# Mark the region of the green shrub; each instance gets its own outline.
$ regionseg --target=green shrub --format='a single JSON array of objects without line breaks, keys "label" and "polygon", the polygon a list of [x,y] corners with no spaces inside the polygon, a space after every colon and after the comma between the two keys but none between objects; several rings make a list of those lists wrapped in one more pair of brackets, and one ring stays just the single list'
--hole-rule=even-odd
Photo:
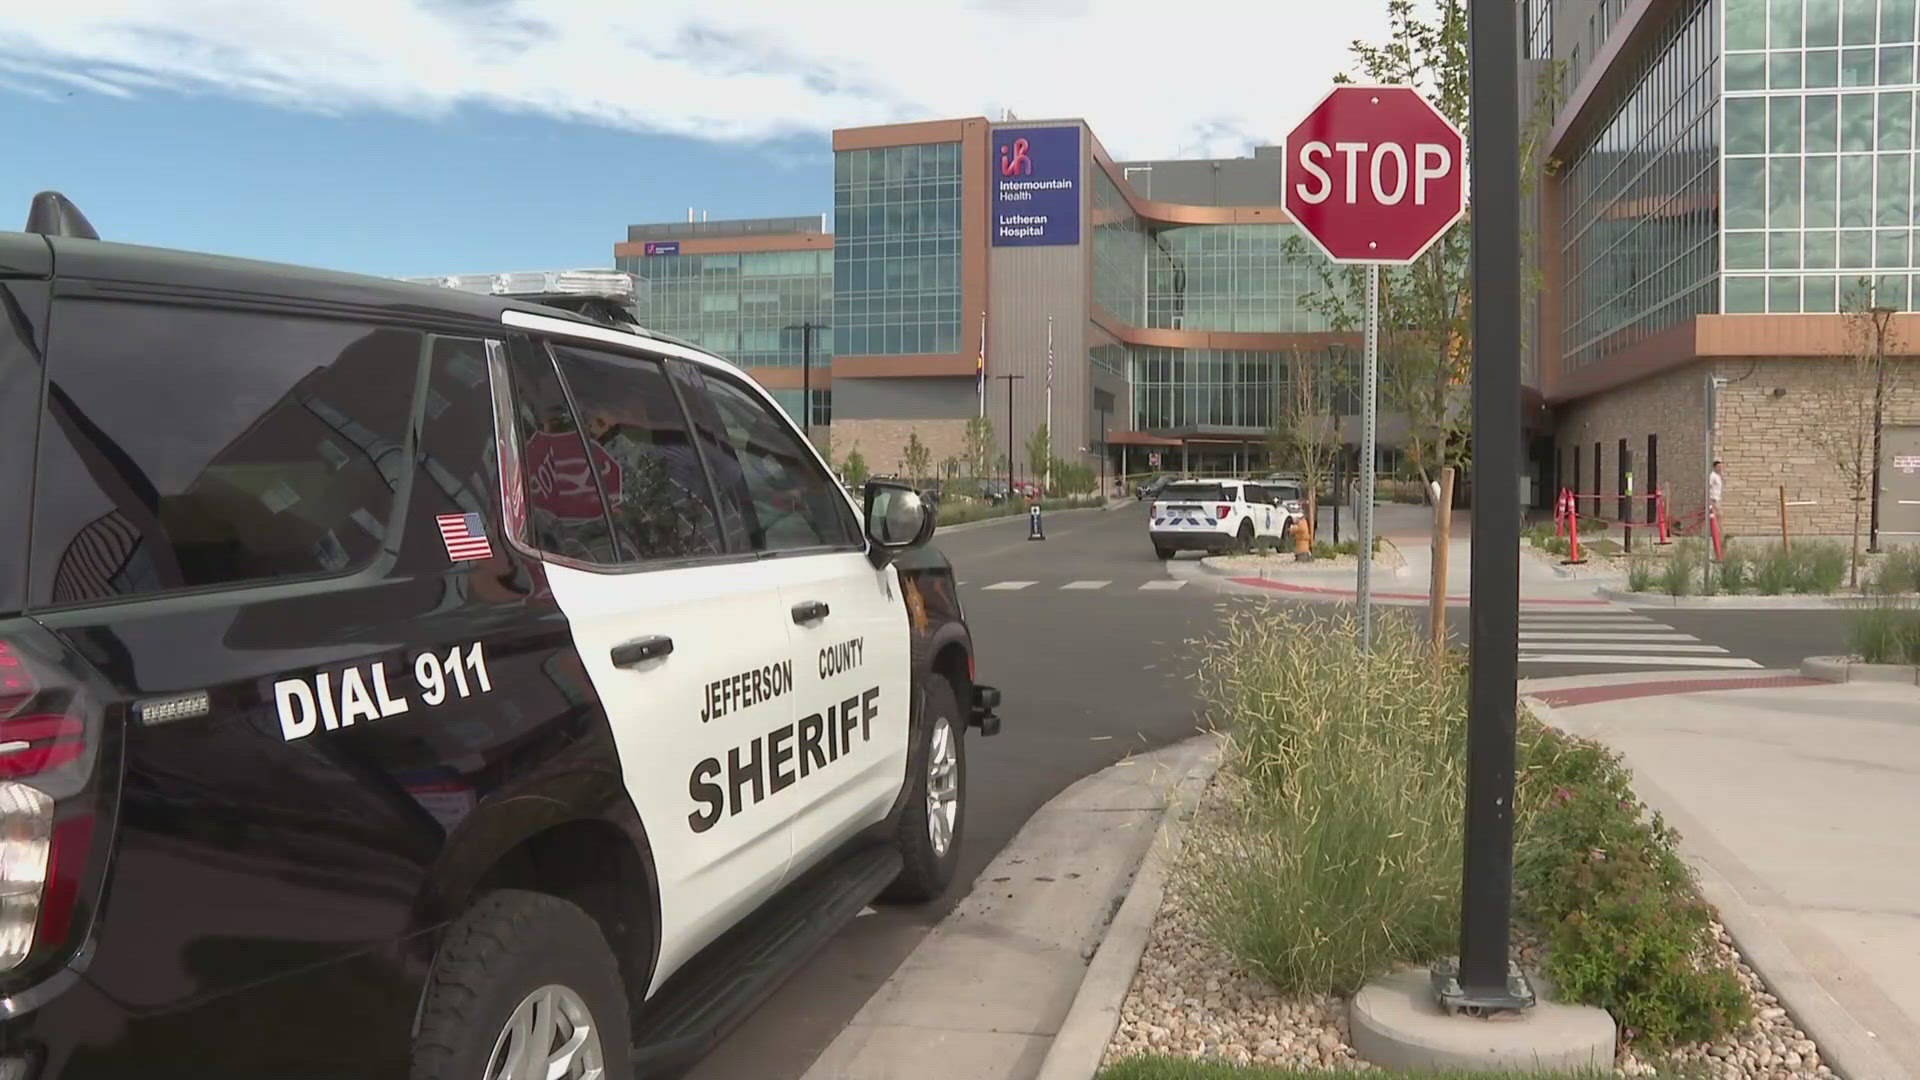
[{"label": "green shrub", "polygon": [[[1422,622],[1381,612],[1370,652],[1361,651],[1351,617],[1290,609],[1236,612],[1203,654],[1198,680],[1216,723],[1231,735],[1229,781],[1243,786],[1227,830],[1198,832],[1181,880],[1211,937],[1286,993],[1346,993],[1399,963],[1427,963],[1456,948],[1466,704],[1464,656],[1431,651]],[[1515,816],[1517,909],[1546,932],[1546,970],[1564,997],[1607,1007],[1634,1038],[1654,1046],[1719,1036],[1744,1020],[1749,1000],[1731,972],[1711,962],[1711,916],[1674,848],[1675,836],[1657,817],[1646,820],[1620,759],[1595,744],[1574,740],[1542,725],[1523,710],[1518,716]]]},{"label": "green shrub", "polygon": [[1719,591],[1728,594],[1737,594],[1746,590],[1750,585],[1750,564],[1746,549],[1723,548],[1723,557],[1717,568],[1718,584]]},{"label": "green shrub", "polygon": [[1850,556],[1848,548],[1835,541],[1804,541],[1795,545],[1793,549],[1795,569],[1794,591],[1800,593],[1834,593],[1840,591],[1848,575]]},{"label": "green shrub", "polygon": [[1654,574],[1650,559],[1644,556],[1632,559],[1629,564],[1628,573],[1628,587],[1630,591],[1645,592],[1650,590],[1654,581]]},{"label": "green shrub", "polygon": [[1745,1021],[1751,1003],[1732,971],[1706,961],[1713,943],[1713,910],[1698,897],[1689,869],[1676,852],[1677,836],[1656,814],[1648,819],[1618,758],[1604,749],[1545,728],[1527,717],[1520,724],[1521,771],[1517,791],[1515,882],[1519,910],[1546,931],[1545,971],[1562,994],[1573,1000],[1607,1008],[1635,1040],[1655,1047],[1716,1038]]},{"label": "green shrub", "polygon": [[1849,640],[1852,652],[1868,663],[1920,663],[1920,607],[1908,601],[1882,598],[1854,608],[1849,615]]},{"label": "green shrub", "polygon": [[1889,549],[1879,569],[1875,584],[1875,591],[1894,594],[1920,592],[1920,545],[1906,545]]},{"label": "green shrub", "polygon": [[1233,771],[1248,783],[1238,819],[1219,853],[1189,863],[1189,891],[1204,924],[1223,947],[1288,993],[1346,993],[1398,962],[1431,962],[1456,946],[1466,700],[1463,664],[1452,655],[1437,662],[1421,631],[1399,613],[1381,612],[1370,653],[1360,650],[1356,625],[1349,616],[1276,609],[1236,613],[1202,657],[1199,683],[1217,724],[1231,735]]},{"label": "green shrub", "polygon": [[1699,584],[1701,560],[1701,553],[1697,544],[1682,542],[1668,558],[1658,580],[1661,591],[1676,597],[1691,595]]},{"label": "green shrub", "polygon": [[1796,562],[1791,552],[1778,546],[1770,546],[1755,560],[1752,578],[1756,591],[1764,595],[1780,595],[1793,589],[1797,575]]}]

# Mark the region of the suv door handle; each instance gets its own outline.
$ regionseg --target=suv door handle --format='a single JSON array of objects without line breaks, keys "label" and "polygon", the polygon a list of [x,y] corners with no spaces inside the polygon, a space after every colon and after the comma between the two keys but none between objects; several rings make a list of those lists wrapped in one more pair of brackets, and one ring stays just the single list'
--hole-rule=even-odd
[{"label": "suv door handle", "polygon": [[615,667],[633,668],[647,661],[666,656],[674,651],[674,643],[670,637],[663,635],[649,635],[614,646],[610,651],[611,660]]},{"label": "suv door handle", "polygon": [[823,620],[830,614],[830,608],[827,603],[818,601],[804,601],[794,605],[791,610],[793,621],[797,624],[801,624]]}]

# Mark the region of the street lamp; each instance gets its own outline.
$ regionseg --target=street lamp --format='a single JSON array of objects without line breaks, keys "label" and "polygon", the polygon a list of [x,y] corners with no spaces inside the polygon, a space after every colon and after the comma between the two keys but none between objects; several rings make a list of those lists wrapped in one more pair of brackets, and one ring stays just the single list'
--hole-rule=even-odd
[{"label": "street lamp", "polygon": [[1107,417],[1111,409],[1103,406],[1096,409],[1100,417],[1100,435],[1099,446],[1100,468],[1100,484],[1099,489],[1102,499],[1106,497],[1108,493],[1105,484],[1107,457],[1109,450]]},{"label": "street lamp", "polygon": [[1869,309],[1875,327],[1875,381],[1872,423],[1872,461],[1868,552],[1879,553],[1878,537],[1880,521],[1882,437],[1886,363],[1886,336],[1890,320],[1896,310],[1891,307],[1877,305]]},{"label": "street lamp", "polygon": [[802,359],[803,381],[802,425],[809,442],[813,441],[812,429],[814,422],[814,406],[811,398],[810,375],[811,345],[814,331],[820,329],[828,329],[830,325],[807,320],[796,324],[790,324],[782,329],[789,330],[799,330],[802,334]]}]

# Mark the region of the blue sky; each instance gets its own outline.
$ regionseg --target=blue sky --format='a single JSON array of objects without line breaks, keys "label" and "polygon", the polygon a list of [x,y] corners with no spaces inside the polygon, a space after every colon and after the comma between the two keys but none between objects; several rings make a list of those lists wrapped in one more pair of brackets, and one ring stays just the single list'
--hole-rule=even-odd
[{"label": "blue sky", "polygon": [[381,274],[425,274],[608,265],[628,223],[683,219],[690,205],[717,217],[810,215],[831,209],[830,133],[835,127],[960,116],[1085,117],[1118,159],[1229,156],[1281,138],[1342,68],[1352,39],[1384,36],[1386,0],[1246,6],[1245,0],[1182,0],[1183,25],[1232,29],[1168,41],[1166,0],[493,0],[58,0],[16,7],[0,25],[0,104],[10,152],[0,157],[0,228],[18,228],[33,192],[52,187],[70,196],[108,238]]},{"label": "blue sky", "polygon": [[827,137],[800,136],[744,145],[627,131],[471,106],[442,118],[419,119],[365,111],[334,117],[209,96],[159,92],[127,100],[78,91],[56,103],[0,91],[9,145],[33,151],[0,157],[0,228],[19,228],[33,193],[51,188],[73,198],[104,238],[385,275],[405,275],[608,265],[628,223],[683,219],[690,205],[718,217],[807,215],[831,210],[831,156]]}]

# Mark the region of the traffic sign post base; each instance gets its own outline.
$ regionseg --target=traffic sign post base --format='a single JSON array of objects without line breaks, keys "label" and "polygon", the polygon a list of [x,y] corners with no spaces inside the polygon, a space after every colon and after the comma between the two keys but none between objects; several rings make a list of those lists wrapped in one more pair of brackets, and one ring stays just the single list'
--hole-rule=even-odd
[{"label": "traffic sign post base", "polygon": [[1032,541],[1044,541],[1046,538],[1043,531],[1041,506],[1037,503],[1032,503],[1029,507],[1030,532],[1027,540]]}]

